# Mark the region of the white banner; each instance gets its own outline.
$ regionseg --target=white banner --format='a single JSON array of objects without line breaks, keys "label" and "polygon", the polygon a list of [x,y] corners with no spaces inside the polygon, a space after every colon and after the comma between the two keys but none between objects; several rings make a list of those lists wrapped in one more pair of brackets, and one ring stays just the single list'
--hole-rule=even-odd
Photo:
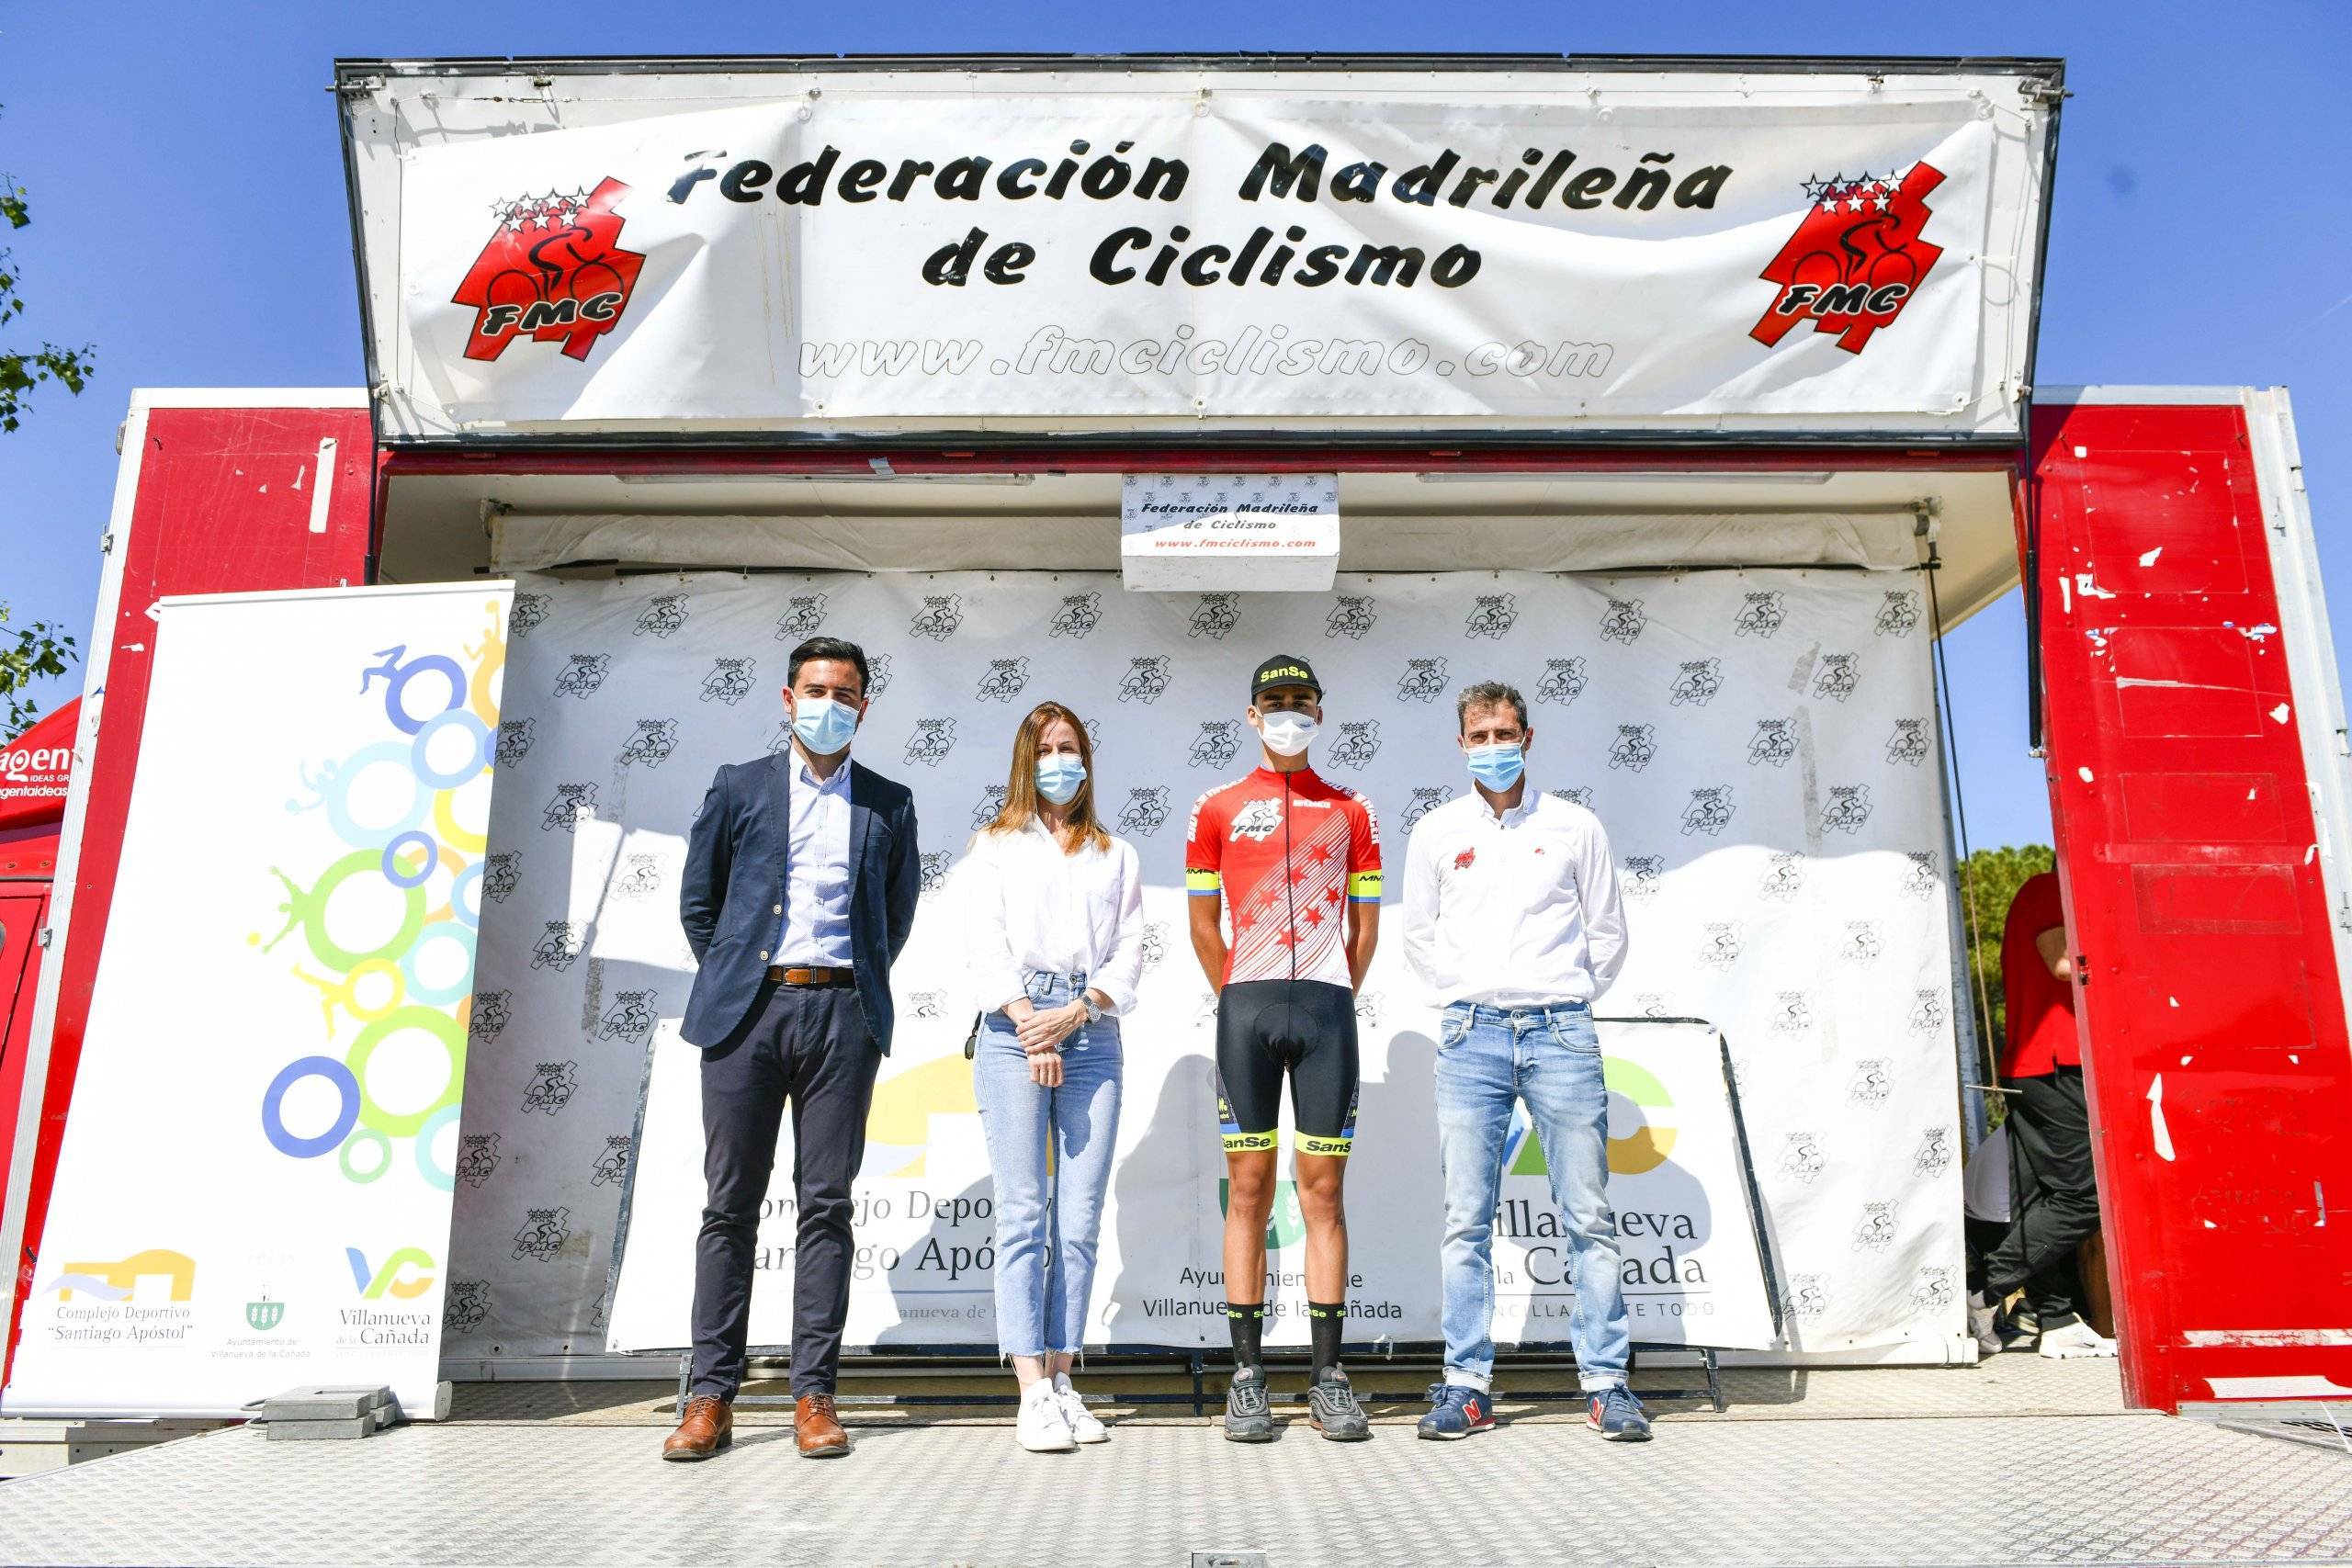
[{"label": "white banner", "polygon": [[[1090,1343],[1216,1343],[1220,1174],[1207,987],[1185,948],[1181,839],[1192,798],[1241,769],[1247,671],[1270,649],[1308,651],[1330,688],[1317,766],[1370,793],[1393,862],[1419,813],[1469,786],[1453,746],[1452,693],[1489,675],[1516,681],[1534,705],[1533,780],[1591,804],[1609,829],[1627,887],[1632,953],[1603,1013],[1710,1019],[1731,1043],[1792,1344],[1800,1352],[1890,1346],[1940,1361],[1962,1328],[1950,950],[1927,640],[1915,579],[1892,573],[1779,571],[1589,579],[1513,572],[1341,578],[1337,594],[1135,594],[1110,574],[989,573],[531,580],[516,599],[510,712],[503,728],[450,1300],[452,1352],[487,1357],[680,1343],[702,1191],[695,1051],[673,1038],[692,973],[674,907],[685,827],[715,768],[784,742],[777,691],[789,647],[817,630],[860,639],[875,659],[876,699],[857,754],[917,792],[927,893],[897,977],[900,1022],[869,1126],[849,1337],[854,1344],[991,1344],[989,1179],[961,1042],[970,1019],[945,880],[1003,786],[1013,726],[1036,699],[1067,701],[1098,731],[1098,798],[1144,859],[1148,948],[1140,1008],[1127,1026],[1125,1100]],[[1433,1015],[1391,933],[1360,998],[1364,1081],[1351,1186],[1357,1337],[1436,1337],[1440,1202],[1432,1090]],[[1737,1201],[1704,1089],[1709,1046],[1663,1029],[1655,1040],[1613,1031],[1612,1134],[1633,1145],[1677,1127],[1670,1162],[1619,1173],[1628,1254],[1657,1297],[1635,1330],[1644,1339],[1753,1343],[1754,1317],[1671,1318],[1701,1282],[1734,1296]],[[1521,1148],[1505,1209],[1498,1339],[1559,1339],[1544,1184]],[[789,1177],[763,1228],[755,1338],[788,1338]],[[610,1314],[604,1296],[620,1192],[638,1158],[628,1263]],[[1283,1207],[1275,1227],[1278,1304],[1298,1303],[1296,1225]],[[655,1081],[641,1147],[633,1139],[650,1043]]]},{"label": "white banner", "polygon": [[1824,430],[1955,434],[2015,432],[2037,281],[2048,113],[2014,71],[1905,75],[1454,72],[1350,79],[1278,72],[962,74],[876,72],[769,76],[718,91],[706,79],[612,75],[583,94],[448,92],[409,77],[350,100],[363,254],[389,434],[662,426],[698,431],[882,421],[914,423],[1440,421],[1542,427]]},{"label": "white banner", "polygon": [[295,1384],[390,1384],[412,1416],[434,1412],[458,1121],[511,585],[468,584],[161,600],[146,717],[110,913],[45,1232],[34,1260],[5,1413],[228,1416]]}]

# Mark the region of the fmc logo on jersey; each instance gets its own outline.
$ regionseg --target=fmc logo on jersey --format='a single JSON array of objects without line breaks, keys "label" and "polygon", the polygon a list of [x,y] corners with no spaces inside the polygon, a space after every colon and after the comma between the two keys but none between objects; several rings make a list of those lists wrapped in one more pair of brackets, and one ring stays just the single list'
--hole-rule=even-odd
[{"label": "fmc logo on jersey", "polygon": [[455,304],[475,306],[477,313],[463,352],[468,360],[497,360],[518,335],[544,343],[560,342],[564,356],[584,361],[597,337],[613,331],[626,310],[645,257],[618,244],[624,220],[613,209],[630,187],[607,176],[591,192],[529,194],[493,204],[497,227],[452,297]]}]

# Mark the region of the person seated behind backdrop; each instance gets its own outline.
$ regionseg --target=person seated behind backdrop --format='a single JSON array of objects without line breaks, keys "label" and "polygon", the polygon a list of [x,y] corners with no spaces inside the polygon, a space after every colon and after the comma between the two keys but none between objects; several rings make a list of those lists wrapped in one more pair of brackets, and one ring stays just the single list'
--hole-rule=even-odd
[{"label": "person seated behind backdrop", "polygon": [[2015,897],[2005,923],[2001,953],[2007,1006],[2007,1040],[1999,1068],[2006,1089],[2012,1170],[2008,1232],[1984,1258],[1985,1289],[1971,1300],[1972,1329],[1983,1342],[1998,1303],[2021,1287],[2039,1324],[2039,1353],[2055,1359],[2115,1356],[2116,1341],[2098,1335],[2085,1319],[2077,1257],[2082,1243],[2100,1225],[2074,998],[2074,976],[2058,876],[2050,871],[2029,878]]},{"label": "person seated behind backdrop", "polygon": [[1133,1010],[1141,971],[1143,931],[1139,859],[1131,845],[1105,831],[1095,816],[1090,739],[1074,712],[1052,701],[1036,706],[1018,727],[1003,808],[975,837],[960,872],[971,983],[979,1010],[973,1077],[995,1190],[995,1308],[1001,1350],[1012,1357],[1022,1396],[1014,1435],[1031,1451],[1063,1451],[1109,1437],[1072,1386],[1068,1371],[1083,1340],[1122,1100],[1121,1019]]}]

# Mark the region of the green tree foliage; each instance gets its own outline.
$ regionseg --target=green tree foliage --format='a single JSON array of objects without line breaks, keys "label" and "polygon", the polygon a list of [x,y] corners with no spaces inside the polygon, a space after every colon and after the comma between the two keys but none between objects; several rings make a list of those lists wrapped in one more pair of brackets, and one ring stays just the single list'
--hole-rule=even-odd
[{"label": "green tree foliage", "polygon": [[64,674],[68,663],[79,656],[74,637],[49,623],[36,622],[18,628],[9,626],[10,607],[0,602],[0,735],[12,737],[29,726],[39,716],[38,705],[24,694],[37,679]]},{"label": "green tree foliage", "polygon": [[[45,341],[37,347],[0,347],[0,431],[12,432],[18,429],[29,392],[41,382],[54,380],[74,394],[80,394],[95,368],[94,348],[88,344],[71,349]],[[27,305],[10,250],[0,249],[0,327],[4,327],[24,313]],[[10,177],[0,175],[0,215],[13,231],[24,229],[31,221],[27,191]]]},{"label": "green tree foliage", "polygon": [[1979,1013],[1977,1049],[1982,1070],[1989,1073],[1998,1055],[1997,1043],[2006,1038],[2006,1013],[2000,943],[2007,911],[2019,888],[2031,875],[2054,869],[2054,851],[2046,845],[1975,850],[1964,862],[1962,918],[1968,953],[1972,1002]]}]

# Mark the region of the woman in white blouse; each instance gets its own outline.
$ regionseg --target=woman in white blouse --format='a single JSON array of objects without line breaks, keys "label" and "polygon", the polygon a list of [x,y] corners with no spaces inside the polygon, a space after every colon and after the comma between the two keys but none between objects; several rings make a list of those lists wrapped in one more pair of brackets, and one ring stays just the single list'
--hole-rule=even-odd
[{"label": "woman in white blouse", "polygon": [[961,874],[966,902],[969,976],[984,1019],[974,1058],[975,1085],[994,1180],[996,1311],[1001,1349],[1011,1357],[1023,1394],[1015,1436],[1024,1449],[1055,1452],[1108,1438],[1067,1376],[1087,1325],[1098,1237],[1117,1132],[1123,1073],[1119,1020],[1133,1009],[1142,964],[1140,863],[1132,846],[1104,830],[1095,816],[1091,740],[1074,712],[1048,701],[1025,716],[1016,735],[1005,803],[996,818],[976,835]]}]

